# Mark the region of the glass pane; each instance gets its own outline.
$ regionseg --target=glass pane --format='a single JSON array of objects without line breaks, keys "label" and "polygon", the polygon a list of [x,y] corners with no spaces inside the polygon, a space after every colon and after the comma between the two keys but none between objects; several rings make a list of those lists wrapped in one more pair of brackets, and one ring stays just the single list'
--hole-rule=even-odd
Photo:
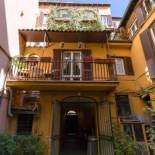
[{"label": "glass pane", "polygon": [[127,116],[131,115],[131,110],[129,102],[128,95],[116,95],[116,100],[117,110],[118,116]]},{"label": "glass pane", "polygon": [[123,125],[125,134],[129,135],[133,140],[133,138],[132,125],[130,124],[125,124]]},{"label": "glass pane", "polygon": [[125,75],[125,73],[124,62],[122,58],[115,58],[116,67],[116,71],[118,75]]},{"label": "glass pane", "polygon": [[71,53],[63,53],[63,74],[66,75],[71,75]]},{"label": "glass pane", "polygon": [[144,141],[144,137],[143,133],[142,126],[141,124],[134,124],[134,129],[136,141]]}]

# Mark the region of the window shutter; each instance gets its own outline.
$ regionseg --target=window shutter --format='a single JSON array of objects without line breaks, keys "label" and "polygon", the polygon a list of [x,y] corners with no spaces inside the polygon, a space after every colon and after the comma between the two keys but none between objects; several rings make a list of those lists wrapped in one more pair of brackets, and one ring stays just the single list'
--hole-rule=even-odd
[{"label": "window shutter", "polygon": [[112,16],[111,15],[107,15],[107,18],[108,26],[110,26],[111,28],[112,24]]},{"label": "window shutter", "polygon": [[52,75],[52,79],[55,80],[60,80],[61,78],[61,53],[63,53],[59,50],[54,50],[53,53],[53,60]]},{"label": "window shutter", "polygon": [[139,27],[143,24],[145,19],[144,16],[142,8],[142,6],[139,6],[136,10],[136,16],[138,27]]},{"label": "window shutter", "polygon": [[134,72],[132,62],[130,57],[126,57],[122,58],[124,59],[124,64],[126,75],[134,75]]},{"label": "window shutter", "polygon": [[41,14],[37,17],[36,22],[36,27],[42,27],[43,23],[44,13],[42,12],[39,13]]},{"label": "window shutter", "polygon": [[92,66],[93,68],[92,63],[91,51],[90,50],[86,50],[82,52],[82,59],[83,63],[82,68],[82,79],[85,80],[92,80],[93,76],[93,73],[92,68],[93,70]]},{"label": "window shutter", "polygon": [[151,41],[150,40],[150,33],[148,29],[144,31],[140,36],[141,41],[145,57],[148,68],[149,74],[150,74],[150,78],[155,79],[155,49],[152,45]]}]

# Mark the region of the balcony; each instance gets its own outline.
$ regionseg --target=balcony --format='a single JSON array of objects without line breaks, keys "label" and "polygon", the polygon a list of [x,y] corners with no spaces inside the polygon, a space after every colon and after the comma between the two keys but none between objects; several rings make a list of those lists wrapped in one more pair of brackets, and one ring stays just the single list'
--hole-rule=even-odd
[{"label": "balcony", "polygon": [[47,84],[47,86],[52,83],[56,86],[64,84],[71,87],[73,86],[72,84],[82,83],[83,86],[91,83],[92,84],[96,83],[99,86],[103,86],[99,84],[102,83],[111,83],[116,84],[117,82],[117,78],[115,70],[115,63],[113,59],[100,59],[86,58],[82,60],[70,60],[68,59],[63,61],[59,60],[55,61],[53,58],[49,57],[42,57],[38,58],[34,57],[29,58],[25,57],[19,57],[21,58],[16,58],[16,60],[12,61],[11,68],[8,74],[8,78],[7,83],[8,86],[22,86],[23,83],[25,83],[24,87],[30,85],[30,83],[27,82],[31,82],[31,87],[32,86],[38,83],[43,85]]}]

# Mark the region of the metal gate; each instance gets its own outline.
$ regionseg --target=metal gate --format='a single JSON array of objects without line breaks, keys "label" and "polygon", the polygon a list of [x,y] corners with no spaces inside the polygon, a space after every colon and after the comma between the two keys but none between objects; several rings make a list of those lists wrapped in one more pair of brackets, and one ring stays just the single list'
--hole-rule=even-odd
[{"label": "metal gate", "polygon": [[98,126],[99,132],[99,141],[100,155],[114,155],[114,146],[113,141],[112,126],[111,115],[110,104],[107,102],[103,102],[105,103],[100,103],[98,106],[98,124],[99,128]]}]

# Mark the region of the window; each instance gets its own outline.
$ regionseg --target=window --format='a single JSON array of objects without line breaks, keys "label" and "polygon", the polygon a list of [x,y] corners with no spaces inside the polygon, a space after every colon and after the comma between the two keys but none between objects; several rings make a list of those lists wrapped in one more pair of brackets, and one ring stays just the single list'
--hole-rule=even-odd
[{"label": "window", "polygon": [[115,58],[116,70],[117,75],[125,75],[124,61],[123,58]]},{"label": "window", "polygon": [[108,16],[104,15],[101,15],[101,21],[104,26],[108,27]]},{"label": "window", "polygon": [[151,25],[149,29],[151,36],[151,38],[153,42],[153,43],[155,47],[155,20]]},{"label": "window", "polygon": [[138,29],[138,25],[137,20],[135,20],[130,29],[131,36],[133,36]]},{"label": "window", "polygon": [[130,57],[115,57],[115,59],[116,71],[117,75],[134,75],[134,72],[131,59]]},{"label": "window", "polygon": [[139,142],[143,142],[144,140],[144,135],[143,131],[142,124],[138,123],[124,123],[123,126],[124,132],[128,135],[134,140]]},{"label": "window", "polygon": [[83,20],[94,20],[95,18],[95,12],[94,12],[91,10],[84,10],[83,15]]},{"label": "window", "polygon": [[33,115],[31,114],[20,114],[18,115],[17,126],[17,134],[31,134],[32,130],[33,119]]},{"label": "window", "polygon": [[117,112],[118,116],[127,116],[131,115],[131,108],[130,107],[128,95],[117,95],[115,96],[116,102]]},{"label": "window", "polygon": [[43,19],[43,26],[47,26],[48,15],[46,14],[44,14]]},{"label": "window", "polygon": [[67,9],[59,9],[61,10],[57,10],[57,18],[70,18],[70,15]]},{"label": "window", "polygon": [[81,59],[81,52],[76,51],[74,52],[69,51],[67,52],[63,52],[63,74],[62,72],[63,76],[63,79],[68,80],[80,80],[81,78],[81,61],[80,63]]},{"label": "window", "polygon": [[143,2],[143,6],[146,13],[148,16],[149,13],[152,9],[155,2],[154,0],[144,0]]}]

